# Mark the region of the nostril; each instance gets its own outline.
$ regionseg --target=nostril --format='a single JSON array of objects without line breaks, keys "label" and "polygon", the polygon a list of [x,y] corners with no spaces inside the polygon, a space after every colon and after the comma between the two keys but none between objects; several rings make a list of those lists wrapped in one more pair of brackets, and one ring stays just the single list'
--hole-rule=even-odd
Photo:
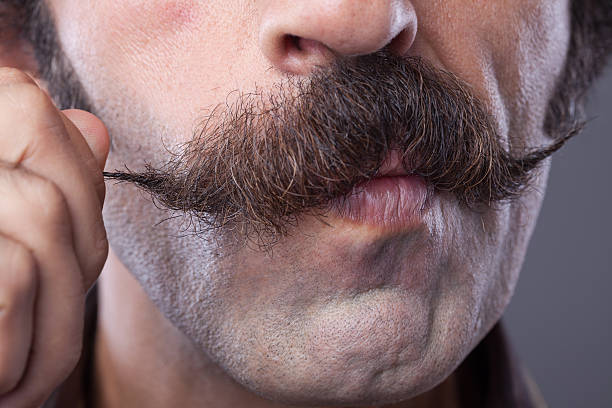
[{"label": "nostril", "polygon": [[286,71],[298,74],[308,74],[314,68],[318,66],[327,66],[335,57],[334,52],[322,42],[290,34],[284,34],[281,40],[282,54],[281,59],[282,63],[278,65]]},{"label": "nostril", "polygon": [[403,56],[407,54],[412,46],[416,35],[416,25],[412,25],[402,30],[399,34],[394,37],[389,44],[385,47],[394,54],[399,56]]},{"label": "nostril", "polygon": [[318,41],[301,37],[296,35],[286,34],[283,39],[285,52],[288,56],[293,53],[310,54],[326,54],[332,51],[322,43]]},{"label": "nostril", "polygon": [[302,39],[298,36],[288,34],[284,36],[285,51],[288,55],[291,51],[295,50],[296,51],[302,51],[302,47],[300,43]]}]

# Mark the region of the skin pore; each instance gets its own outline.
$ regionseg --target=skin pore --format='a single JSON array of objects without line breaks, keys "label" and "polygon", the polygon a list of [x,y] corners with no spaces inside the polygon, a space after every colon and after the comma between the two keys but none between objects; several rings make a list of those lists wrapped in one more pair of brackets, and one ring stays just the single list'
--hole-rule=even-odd
[{"label": "skin pore", "polygon": [[[322,221],[306,216],[269,253],[235,245],[223,231],[193,236],[183,218],[171,218],[131,185],[109,183],[104,215],[112,251],[100,282],[100,319],[96,359],[98,406],[116,406],[316,406],[380,405],[404,400],[401,406],[440,406],[440,398],[453,399],[453,371],[496,322],[510,299],[542,199],[548,167],[546,163],[521,199],[484,212],[474,212],[462,206],[449,194],[434,194],[420,220],[406,228],[385,229],[332,218]],[[418,56],[466,81],[491,112],[503,143],[511,149],[547,145],[550,141],[542,130],[549,99],[564,63],[569,37],[567,0],[426,1],[244,1],[136,0],[114,1],[50,0],[60,41],[94,107],[114,138],[107,171],[128,165],[138,170],[146,162],[161,165],[169,159],[166,147],[187,142],[204,111],[235,98],[235,92],[273,91],[288,75],[307,75],[314,65],[326,64],[336,55],[369,54],[387,45],[396,54]],[[282,46],[286,34],[306,39],[297,51]]]}]

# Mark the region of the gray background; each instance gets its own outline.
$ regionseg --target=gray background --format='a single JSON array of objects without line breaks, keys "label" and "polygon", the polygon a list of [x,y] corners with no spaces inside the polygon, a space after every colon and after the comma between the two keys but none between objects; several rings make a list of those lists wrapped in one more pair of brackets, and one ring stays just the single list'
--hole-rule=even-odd
[{"label": "gray background", "polygon": [[546,197],[514,297],[504,317],[510,336],[517,351],[530,370],[550,407],[612,407],[612,295],[612,181],[612,70],[610,66],[606,73],[596,85],[589,104],[590,122],[586,131],[555,156]]}]

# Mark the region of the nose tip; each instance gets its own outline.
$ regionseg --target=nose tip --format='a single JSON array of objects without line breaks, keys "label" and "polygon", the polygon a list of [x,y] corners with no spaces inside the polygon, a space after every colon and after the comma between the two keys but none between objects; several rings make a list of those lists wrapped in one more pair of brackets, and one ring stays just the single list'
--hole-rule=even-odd
[{"label": "nose tip", "polygon": [[296,74],[305,74],[311,71],[314,67],[327,65],[339,56],[351,56],[369,54],[386,47],[395,54],[402,55],[410,48],[416,34],[417,22],[415,11],[410,1],[404,0],[269,0],[265,3],[260,30],[260,47],[267,59],[277,68],[283,71]]}]

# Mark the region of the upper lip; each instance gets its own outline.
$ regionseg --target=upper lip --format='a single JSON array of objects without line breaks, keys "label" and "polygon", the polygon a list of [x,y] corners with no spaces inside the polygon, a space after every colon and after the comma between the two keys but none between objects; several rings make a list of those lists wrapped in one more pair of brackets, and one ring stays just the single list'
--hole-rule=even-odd
[{"label": "upper lip", "polygon": [[409,174],[404,167],[402,162],[401,155],[398,150],[391,150],[383,162],[383,163],[374,177],[384,177],[405,176]]}]

